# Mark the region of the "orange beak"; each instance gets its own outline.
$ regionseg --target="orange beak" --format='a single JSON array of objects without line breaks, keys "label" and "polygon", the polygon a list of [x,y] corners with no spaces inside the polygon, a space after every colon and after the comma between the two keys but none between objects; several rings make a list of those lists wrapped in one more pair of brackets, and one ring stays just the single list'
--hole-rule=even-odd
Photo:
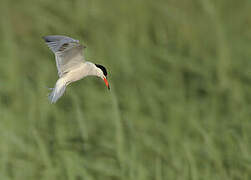
[{"label": "orange beak", "polygon": [[103,79],[108,89],[110,90],[110,87],[108,82],[106,78],[104,77]]}]

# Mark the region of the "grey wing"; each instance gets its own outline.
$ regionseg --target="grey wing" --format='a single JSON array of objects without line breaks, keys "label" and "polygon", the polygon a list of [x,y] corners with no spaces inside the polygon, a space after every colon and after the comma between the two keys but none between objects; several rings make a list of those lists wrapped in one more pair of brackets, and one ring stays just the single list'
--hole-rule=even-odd
[{"label": "grey wing", "polygon": [[83,49],[86,47],[80,44],[79,45],[79,41],[66,36],[53,35],[51,36],[47,36],[43,37],[43,38],[49,47],[54,53],[55,55],[58,72],[59,77],[60,77],[65,73],[77,67],[86,60],[84,60]]}]

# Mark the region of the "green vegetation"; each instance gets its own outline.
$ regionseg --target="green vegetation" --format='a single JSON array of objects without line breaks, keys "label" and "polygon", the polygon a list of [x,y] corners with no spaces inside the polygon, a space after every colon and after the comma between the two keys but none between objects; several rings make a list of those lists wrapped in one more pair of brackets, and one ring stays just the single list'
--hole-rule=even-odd
[{"label": "green vegetation", "polygon": [[[40,0],[1,0],[0,7],[0,180],[131,180],[232,180],[251,180],[251,18],[250,13],[251,1],[221,0],[179,0],[130,0],[124,1],[80,0],[62,1]],[[104,65],[108,69],[111,91],[109,92],[101,79],[90,77],[73,84],[68,87],[64,96],[55,104],[51,105],[47,99],[48,87],[53,87],[57,79],[57,73],[53,54],[44,43],[41,36],[61,33],[78,39],[87,46],[85,53],[88,60]]]}]

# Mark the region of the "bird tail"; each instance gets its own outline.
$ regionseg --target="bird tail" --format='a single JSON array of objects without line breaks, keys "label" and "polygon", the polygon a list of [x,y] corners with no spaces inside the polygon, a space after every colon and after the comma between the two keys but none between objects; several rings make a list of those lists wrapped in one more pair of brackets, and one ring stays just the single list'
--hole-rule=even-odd
[{"label": "bird tail", "polygon": [[56,103],[57,100],[63,95],[66,88],[66,84],[65,80],[61,78],[62,79],[58,79],[54,88],[50,88],[52,89],[52,91],[49,95],[49,97],[48,97],[51,103]]}]

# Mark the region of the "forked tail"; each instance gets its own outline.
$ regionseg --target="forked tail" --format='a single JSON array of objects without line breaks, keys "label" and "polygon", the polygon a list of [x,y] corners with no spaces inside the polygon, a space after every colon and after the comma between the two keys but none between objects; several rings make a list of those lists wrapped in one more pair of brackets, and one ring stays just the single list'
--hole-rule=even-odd
[{"label": "forked tail", "polygon": [[51,103],[56,103],[57,100],[63,95],[66,88],[66,83],[64,79],[58,79],[54,88],[52,88],[52,92],[48,95],[50,96],[48,97]]}]

